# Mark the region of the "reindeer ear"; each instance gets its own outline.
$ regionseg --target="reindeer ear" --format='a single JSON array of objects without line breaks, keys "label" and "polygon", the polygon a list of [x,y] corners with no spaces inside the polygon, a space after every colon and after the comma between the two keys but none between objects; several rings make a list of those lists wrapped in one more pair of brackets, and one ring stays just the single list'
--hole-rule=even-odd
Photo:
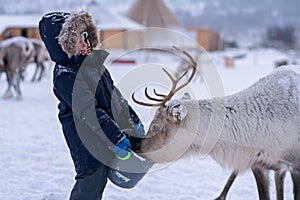
[{"label": "reindeer ear", "polygon": [[187,112],[186,108],[180,101],[176,100],[168,102],[166,106],[167,106],[167,119],[175,123],[179,123],[179,122],[183,121],[186,116]]},{"label": "reindeer ear", "polygon": [[192,99],[191,98],[190,94],[187,92],[185,92],[181,99],[188,100]]}]

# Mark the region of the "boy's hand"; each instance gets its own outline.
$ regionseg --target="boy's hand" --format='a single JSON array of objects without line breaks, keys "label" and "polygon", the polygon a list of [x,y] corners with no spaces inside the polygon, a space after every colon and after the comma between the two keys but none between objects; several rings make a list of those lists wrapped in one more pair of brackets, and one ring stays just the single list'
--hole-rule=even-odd
[{"label": "boy's hand", "polygon": [[130,153],[129,149],[133,147],[132,146],[129,140],[125,137],[117,144],[117,145],[112,148],[112,150],[115,154],[118,159],[123,160],[127,160],[131,157],[131,153]]}]

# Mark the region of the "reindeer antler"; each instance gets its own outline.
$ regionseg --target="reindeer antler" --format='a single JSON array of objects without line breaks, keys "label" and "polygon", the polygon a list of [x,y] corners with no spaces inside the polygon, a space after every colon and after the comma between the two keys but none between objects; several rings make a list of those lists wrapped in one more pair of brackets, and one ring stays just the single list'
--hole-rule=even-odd
[{"label": "reindeer antler", "polygon": [[[147,86],[145,89],[145,96],[150,100],[159,102],[161,103],[150,103],[142,102],[136,99],[134,96],[135,93],[132,94],[132,98],[134,102],[140,105],[147,106],[164,106],[166,102],[170,100],[174,95],[177,92],[181,89],[188,85],[190,83],[196,72],[197,66],[197,64],[191,55],[185,51],[175,46],[173,46],[173,48],[182,53],[188,57],[193,67],[193,69],[191,75],[186,82],[181,85],[178,88],[177,85],[182,78],[186,75],[188,71],[185,71],[181,76],[176,79],[174,79],[172,75],[164,68],[162,68],[162,69],[172,81],[172,87],[170,91],[167,95],[161,94],[156,92],[155,88],[154,91],[154,93],[157,97],[152,97],[148,94],[147,90]],[[160,98],[156,98],[158,97],[162,97]]]}]

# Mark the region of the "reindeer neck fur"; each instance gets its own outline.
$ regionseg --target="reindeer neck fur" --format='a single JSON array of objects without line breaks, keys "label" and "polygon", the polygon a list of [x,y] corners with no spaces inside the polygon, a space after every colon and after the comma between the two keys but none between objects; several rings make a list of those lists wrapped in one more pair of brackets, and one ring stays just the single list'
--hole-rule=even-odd
[{"label": "reindeer neck fur", "polygon": [[272,166],[279,162],[282,162],[285,158],[284,154],[291,153],[295,147],[299,153],[300,132],[299,128],[300,92],[300,75],[292,68],[277,70],[277,71],[268,76],[261,79],[256,83],[247,89],[235,94],[225,97],[206,100],[181,100],[180,103],[186,110],[187,114],[182,123],[180,129],[185,130],[182,132],[191,132],[195,133],[195,137],[187,153],[187,154],[198,153],[208,153],[219,163],[223,166],[232,168],[239,171],[242,171],[250,167],[255,163],[262,163],[265,165]]}]

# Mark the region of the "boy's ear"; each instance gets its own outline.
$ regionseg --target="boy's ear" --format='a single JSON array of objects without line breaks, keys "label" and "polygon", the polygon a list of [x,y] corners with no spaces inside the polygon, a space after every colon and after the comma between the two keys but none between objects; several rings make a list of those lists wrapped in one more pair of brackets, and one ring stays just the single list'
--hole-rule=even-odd
[{"label": "boy's ear", "polygon": [[183,121],[187,114],[187,110],[185,106],[180,101],[176,100],[172,101],[170,101],[167,105],[167,120],[172,121],[170,122],[176,123],[176,124],[181,122],[182,121]]}]

